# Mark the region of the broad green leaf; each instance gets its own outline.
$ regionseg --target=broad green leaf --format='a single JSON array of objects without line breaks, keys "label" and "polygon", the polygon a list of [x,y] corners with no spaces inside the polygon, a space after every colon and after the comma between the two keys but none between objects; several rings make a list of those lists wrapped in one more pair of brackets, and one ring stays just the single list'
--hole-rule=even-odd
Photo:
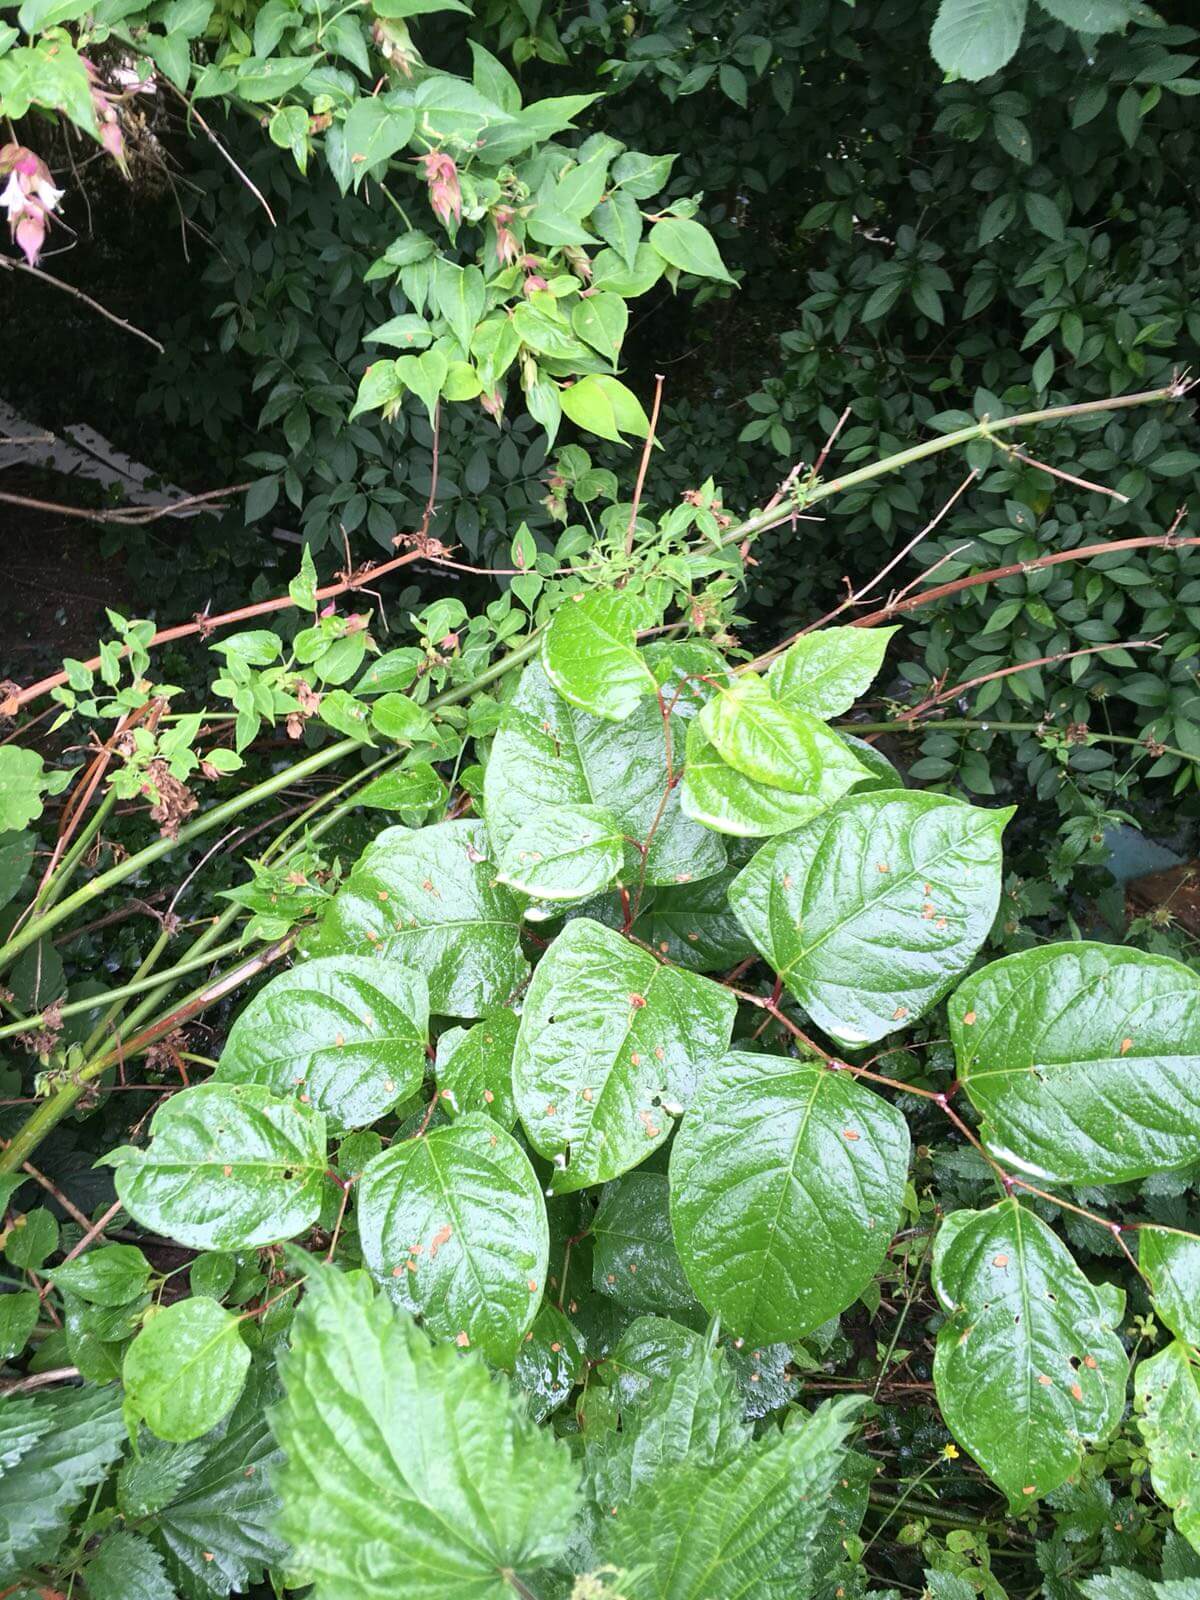
[{"label": "broad green leaf", "polygon": [[701,712],[697,726],[722,759],[738,773],[758,783],[804,796],[843,793],[867,774],[845,745],[827,732],[821,720],[776,698],[766,681],[747,672],[726,685],[720,684]]},{"label": "broad green leaf", "polygon": [[890,638],[898,631],[895,627],[876,629],[846,626],[827,628],[804,635],[771,663],[766,680],[772,693],[780,702],[825,720],[847,711],[872,683],[880,670]]},{"label": "broad green leaf", "polygon": [[576,1508],[578,1474],[567,1445],[528,1420],[518,1399],[492,1378],[480,1357],[448,1345],[432,1346],[414,1321],[371,1294],[364,1276],[320,1270],[311,1277],[282,1366],[287,1398],[272,1420],[286,1460],[276,1479],[284,1503],[279,1528],[292,1545],[292,1568],[314,1584],[313,1600],[446,1600],[453,1595],[479,1600],[513,1600],[507,1574],[530,1574],[561,1559]]},{"label": "broad green leaf", "polygon": [[140,1249],[126,1244],[112,1244],[90,1250],[82,1256],[51,1269],[50,1275],[56,1287],[66,1291],[89,1303],[110,1307],[123,1305],[136,1298],[145,1290],[151,1270],[150,1265]]},{"label": "broad green leaf", "polygon": [[717,246],[708,230],[701,224],[693,220],[671,217],[655,223],[649,234],[649,244],[669,265],[701,277],[714,278],[727,283],[734,283],[723,263]]},{"label": "broad green leaf", "polygon": [[633,934],[673,964],[697,972],[727,971],[753,953],[753,947],[729,905],[728,886],[740,868],[732,866],[715,875],[694,883],[664,886],[655,891],[648,907],[634,924]]},{"label": "broad green leaf", "polygon": [[604,807],[588,806],[561,806],[555,811],[541,813],[515,831],[499,854],[497,880],[533,898],[544,900],[580,900],[605,888],[619,872],[624,854],[624,840],[619,820]]},{"label": "broad green leaf", "polygon": [[209,1297],[180,1300],[151,1314],[125,1354],[122,1373],[127,1417],[143,1420],[159,1438],[184,1444],[208,1432],[234,1407],[242,1391],[252,1354],[239,1333],[239,1319]]},{"label": "broad green leaf", "polygon": [[618,256],[626,269],[632,271],[636,266],[643,225],[643,221],[637,202],[630,193],[616,190],[596,208],[592,221],[597,233]]},{"label": "broad green leaf", "polygon": [[593,260],[593,287],[616,293],[626,300],[637,298],[646,293],[662,278],[666,267],[664,259],[644,241],[639,243],[631,266],[613,249],[600,250]]},{"label": "broad green leaf", "polygon": [[[6,1414],[15,1407],[30,1442],[0,1476],[0,1581],[10,1581],[23,1570],[52,1562],[66,1536],[73,1512],[83,1501],[87,1491],[106,1477],[113,1462],[120,1456],[126,1437],[119,1391],[111,1387],[90,1387],[37,1394],[30,1402],[13,1396],[0,1403],[0,1432],[4,1429]],[[35,1436],[42,1423],[49,1424],[39,1438]]]},{"label": "broad green leaf", "polygon": [[[1081,1580],[1078,1585],[1079,1593],[1087,1600],[1200,1600],[1200,1582],[1191,1568],[1185,1576],[1161,1582],[1152,1579],[1130,1568],[1113,1568],[1106,1574]],[[1168,1534],[1168,1546],[1171,1538]]]},{"label": "broad green leaf", "polygon": [[428,712],[406,694],[386,693],[373,701],[370,710],[370,717],[373,727],[385,737],[396,742],[409,743],[430,739],[434,735],[433,724]]},{"label": "broad green leaf", "polygon": [[511,1009],[499,1009],[487,1014],[470,1028],[450,1028],[438,1038],[435,1075],[443,1108],[453,1117],[470,1112],[484,1112],[508,1131],[518,1119],[512,1091],[512,1061],[519,1025],[519,1017]]},{"label": "broad green leaf", "polygon": [[618,157],[612,168],[612,181],[630,195],[640,199],[649,198],[661,192],[668,179],[677,155],[650,155],[642,152],[628,151]]},{"label": "broad green leaf", "polygon": [[550,204],[561,213],[574,218],[586,217],[598,204],[604,192],[609,155],[607,151],[601,150],[572,166],[557,180],[551,192]]},{"label": "broad green leaf", "polygon": [[368,1126],[420,1087],[424,1073],[428,1018],[428,989],[423,974],[397,961],[363,956],[335,956],[306,961],[270,981],[240,1013],[229,1034],[215,1077],[215,1081],[259,1084],[281,1099],[294,1099],[323,1113],[331,1130]]},{"label": "broad green leaf", "polygon": [[615,361],[622,345],[628,323],[628,311],[624,300],[615,293],[601,291],[579,300],[572,313],[572,326],[579,337],[610,361]]},{"label": "broad green leaf", "polygon": [[252,1365],[240,1399],[230,1413],[204,1437],[185,1445],[162,1444],[143,1434],[140,1457],[128,1457],[118,1478],[118,1502],[123,1515],[140,1523],[163,1555],[174,1585],[182,1594],[200,1599],[250,1591],[266,1568],[283,1564],[288,1554],[276,1530],[280,1504],[270,1481],[282,1457],[268,1430],[266,1410],[280,1395],[276,1378],[265,1364]]},{"label": "broad green leaf", "polygon": [[482,272],[477,266],[469,265],[464,268],[440,256],[435,262],[434,297],[438,310],[449,325],[464,352],[469,351],[476,326],[482,318],[486,301],[486,294]]},{"label": "broad green leaf", "polygon": [[376,343],[407,351],[425,349],[432,341],[432,333],[428,324],[423,317],[408,313],[393,317],[363,336],[364,344]]},{"label": "broad green leaf", "polygon": [[36,1290],[17,1290],[4,1293],[0,1298],[0,1360],[6,1361],[21,1353],[29,1341],[42,1312],[42,1302]]},{"label": "broad green leaf", "polygon": [[184,1089],[159,1106],[150,1125],[151,1141],[145,1149],[125,1147],[112,1151],[102,1163],[116,1167],[116,1193],[136,1221],[180,1244],[201,1250],[249,1248],[279,1242],[304,1232],[319,1215],[326,1168],[325,1118],[297,1103],[276,1099],[259,1085],[210,1083]]},{"label": "broad green leaf", "polygon": [[420,826],[434,809],[443,807],[448,797],[446,785],[430,763],[419,762],[410,767],[393,768],[380,774],[355,795],[355,804],[395,812],[408,827]]},{"label": "broad green leaf", "polygon": [[414,831],[398,827],[383,830],[368,847],[324,916],[313,954],[332,954],[348,951],[385,956],[423,972],[428,980],[430,1008],[436,1014],[460,1017],[479,1016],[493,1006],[504,1003],[523,981],[528,969],[519,942],[522,902],[514,892],[496,882],[485,828],[478,821],[446,822]]},{"label": "broad green leaf", "polygon": [[1073,941],[1024,951],[986,966],[960,986],[948,1009],[960,1077],[983,1120],[982,1136],[999,1157],[1042,1180],[1097,1183],[1118,1182],[1189,1164],[1200,1157],[1200,976],[1171,959],[1113,945]]},{"label": "broad green leaf", "polygon": [[[625,853],[624,880],[635,885],[644,869],[647,884],[686,882],[717,874],[725,864],[725,846],[712,832],[682,814],[678,784],[667,793],[667,743],[657,699],[648,695],[620,724],[576,709],[556,692],[539,662],[531,662],[524,670],[515,695],[505,709],[484,776],[484,811],[494,852],[501,855],[517,830],[564,806],[599,806],[613,812],[630,844]],[[650,645],[644,654],[651,671],[664,682],[664,696],[676,702],[671,718],[673,760],[677,762],[685,747],[687,720],[696,703],[672,686],[672,673],[720,668],[720,658],[705,647]],[[644,863],[638,845],[647,846]]]},{"label": "broad green leaf", "polygon": [[19,891],[32,863],[36,836],[30,831],[0,833],[0,908],[9,903]]},{"label": "broad green leaf", "polygon": [[1150,1359],[1141,1361],[1135,1372],[1135,1394],[1139,1426],[1149,1453],[1151,1480],[1158,1497],[1173,1510],[1175,1526],[1194,1548],[1200,1549],[1200,1463],[1196,1446],[1200,1431],[1200,1373],[1193,1350],[1179,1338]]},{"label": "broad green leaf", "polygon": [[[649,420],[635,394],[625,385],[611,375],[594,373],[586,375],[562,390],[560,397],[563,413],[580,427],[603,438],[622,443],[627,432],[644,438],[649,430]],[[603,287],[621,292],[615,283],[605,283]]]},{"label": "broad green leaf", "polygon": [[318,63],[315,56],[286,57],[249,58],[235,67],[234,95],[253,104],[276,101],[290,90],[299,86]]},{"label": "broad green leaf", "polygon": [[910,1158],[906,1120],[890,1105],[850,1076],[813,1062],[733,1052],[706,1076],[676,1138],[670,1164],[672,1225],[682,1264],[695,1293],[727,1330],[757,1342],[797,1339],[849,1306],[870,1283],[883,1260],[899,1219]]},{"label": "broad green leaf", "polygon": [[1032,1212],[1011,1198],[982,1211],[955,1211],[943,1222],[935,1243],[931,1281],[948,1318],[938,1333],[934,1372],[938,1401],[948,1428],[1017,1507],[1051,1492],[1079,1469],[1085,1444],[1104,1438],[1122,1417],[1129,1362],[1115,1331],[1124,1310],[1124,1294],[1110,1285],[1092,1285],[1053,1231]]},{"label": "broad green leaf", "polygon": [[396,405],[404,396],[406,385],[398,370],[398,361],[382,359],[374,362],[366,369],[360,381],[354,405],[348,417],[351,421],[364,412]]},{"label": "broad green leaf", "polygon": [[1039,5],[1057,20],[1082,33],[1096,34],[1123,30],[1131,18],[1131,7],[1128,0],[1038,0]]},{"label": "broad green leaf", "polygon": [[587,1371],[586,1349],[580,1333],[559,1308],[547,1302],[541,1308],[532,1327],[521,1342],[514,1368],[514,1382],[527,1396],[529,1415],[534,1422],[542,1422],[561,1406],[575,1386],[583,1382]]},{"label": "broad green leaf", "polygon": [[161,1555],[138,1533],[116,1531],[107,1533],[85,1570],[88,1600],[176,1600],[176,1590],[167,1575]]},{"label": "broad green leaf", "polygon": [[789,832],[818,816],[853,787],[866,782],[866,769],[838,736],[814,720],[806,738],[805,752],[812,762],[809,793],[799,793],[757,782],[726,763],[705,736],[698,719],[688,727],[685,768],[680,803],[685,815],[718,832],[739,837],[766,837]]},{"label": "broad green leaf", "polygon": [[35,751],[10,744],[0,746],[0,832],[23,829],[40,818],[43,810],[43,795],[59,793],[70,779],[70,772],[46,772],[42,756]]},{"label": "broad green leaf", "polygon": [[1153,1306],[1158,1316],[1174,1334],[1195,1346],[1200,1346],[1200,1236],[1168,1227],[1144,1224],[1138,1229],[1138,1264],[1147,1281]]},{"label": "broad green leaf", "polygon": [[430,1334],[482,1352],[495,1365],[511,1366],[521,1339],[534,1320],[546,1286],[549,1240],[544,1199],[530,1161],[514,1138],[484,1114],[471,1112],[422,1136],[397,1142],[367,1163],[357,1189],[357,1216],[365,1263],[396,1304],[419,1317]]},{"label": "broad green leaf", "polygon": [[656,692],[655,678],[637,647],[636,632],[641,610],[634,598],[623,590],[599,589],[573,596],[556,610],[542,638],[541,659],[543,667],[558,693],[580,709],[620,722],[632,714],[643,698]]},{"label": "broad green leaf", "polygon": [[823,1406],[798,1427],[769,1432],[731,1457],[720,1457],[712,1464],[670,1462],[637,1487],[615,1514],[601,1520],[603,1558],[620,1566],[650,1565],[650,1575],[633,1590],[638,1600],[710,1600],[717,1596],[753,1596],[755,1600],[791,1600],[809,1592],[815,1541],[827,1513],[853,1421],[862,1402],[842,1399]]},{"label": "broad green leaf", "polygon": [[598,1292],[636,1310],[669,1312],[695,1306],[695,1298],[676,1252],[670,1221],[668,1180],[665,1174],[633,1170],[605,1187],[591,1227],[593,1246],[593,1285]]},{"label": "broad green leaf", "polygon": [[1001,885],[1001,833],[1013,810],[986,810],[933,794],[881,791],[848,796],[836,809],[763,847],[730,887],[730,902],[756,947],[815,1022],[832,1036],[851,1041],[877,1040],[931,1007],[975,957],[995,917]]},{"label": "broad green leaf", "polygon": [[606,1181],[640,1163],[669,1136],[672,1115],[691,1101],[698,1077],[727,1047],[737,1003],[728,991],[702,977],[669,969],[616,933],[587,918],[571,921],[539,962],[527,994],[513,1062],[513,1086],[519,1113],[533,1147],[555,1162],[554,1189],[562,1193]]},{"label": "broad green leaf", "polygon": [[998,71],[1016,52],[1025,25],[1026,0],[942,0],[930,37],[930,48],[940,68],[973,82],[981,80]]}]

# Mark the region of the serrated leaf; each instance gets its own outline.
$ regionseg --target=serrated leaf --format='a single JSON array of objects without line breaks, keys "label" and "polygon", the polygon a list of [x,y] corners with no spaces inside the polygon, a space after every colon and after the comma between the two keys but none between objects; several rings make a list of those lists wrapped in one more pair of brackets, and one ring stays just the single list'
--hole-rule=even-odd
[{"label": "serrated leaf", "polygon": [[212,1429],[237,1404],[252,1357],[239,1332],[239,1319],[207,1296],[179,1300],[150,1316],[125,1353],[122,1372],[127,1415],[142,1419],[158,1437],[174,1443],[188,1443]]},{"label": "serrated leaf", "polygon": [[829,627],[801,636],[787,651],[772,662],[766,680],[773,696],[784,704],[825,720],[848,710],[870,686],[880,670],[889,641],[898,630],[894,627],[878,629],[847,627]]},{"label": "serrated leaf", "polygon": [[809,1591],[814,1544],[830,1503],[848,1436],[861,1402],[840,1400],[822,1407],[799,1427],[768,1433],[733,1456],[708,1464],[673,1465],[636,1488],[615,1515],[601,1520],[603,1558],[619,1565],[649,1564],[652,1572],[634,1591],[638,1600],[704,1600],[717,1595],[753,1595],[756,1600],[790,1600]]},{"label": "serrated leaf", "polygon": [[527,993],[513,1064],[513,1086],[519,1113],[533,1147],[557,1163],[552,1186],[561,1193],[609,1180],[641,1162],[668,1137],[672,1123],[664,1105],[686,1107],[702,1071],[725,1052],[737,1004],[730,992],[703,978],[667,968],[617,934],[586,918],[570,922],[539,963]]},{"label": "serrated leaf", "polygon": [[1138,1264],[1146,1280],[1155,1312],[1173,1333],[1195,1346],[1200,1344],[1200,1236],[1164,1226],[1144,1224],[1138,1230]]},{"label": "serrated leaf", "polygon": [[655,679],[637,647],[636,632],[640,611],[635,599],[624,591],[598,589],[573,596],[556,610],[542,638],[541,659],[544,670],[558,693],[578,708],[610,720],[621,721],[631,715],[643,698],[655,692]]},{"label": "serrated leaf", "polygon": [[331,954],[348,951],[398,960],[426,975],[431,1009],[436,1014],[472,1018],[505,1001],[521,984],[528,970],[519,942],[522,902],[512,890],[496,882],[486,830],[479,821],[446,822],[414,831],[398,827],[383,830],[366,850],[324,916],[312,953]]},{"label": "serrated leaf", "polygon": [[982,1137],[1001,1157],[1042,1180],[1114,1183],[1189,1164],[1200,1156],[1200,977],[1178,962],[1124,947],[1076,941],[1019,952],[975,973],[959,988],[948,1010],[960,1078],[983,1120]]},{"label": "serrated leaf", "polygon": [[[494,851],[502,853],[517,830],[563,805],[596,805],[612,811],[632,844],[626,850],[624,871],[628,882],[636,883],[643,870],[648,885],[711,877],[725,865],[725,848],[714,834],[682,814],[678,786],[672,787],[663,806],[667,782],[667,748],[662,716],[655,698],[647,697],[619,724],[576,709],[556,692],[538,661],[527,665],[495,738],[484,778],[484,811]],[[687,662],[699,668],[716,654],[693,647],[651,646],[645,654],[653,672],[668,681],[672,664]],[[681,694],[671,715],[673,757],[684,750],[688,715],[695,707]],[[644,862],[637,845],[648,845]]]},{"label": "serrated leaf", "polygon": [[668,1178],[662,1173],[633,1171],[605,1186],[591,1229],[593,1245],[593,1284],[597,1292],[636,1310],[671,1312],[683,1308],[694,1309],[695,1297],[679,1260],[671,1230]]},{"label": "serrated leaf", "polygon": [[877,1095],[850,1077],[812,1062],[733,1052],[707,1075],[675,1139],[670,1165],[672,1226],[681,1262],[695,1293],[727,1330],[759,1343],[800,1338],[854,1302],[872,1280],[885,1255],[899,1219],[908,1172],[910,1140],[904,1118]]},{"label": "serrated leaf", "polygon": [[312,1276],[282,1366],[287,1400],[274,1414],[273,1425],[287,1458],[278,1478],[283,1505],[280,1527],[293,1546],[293,1565],[314,1583],[314,1600],[446,1600],[451,1593],[479,1600],[512,1600],[507,1573],[528,1573],[560,1559],[576,1507],[578,1475],[567,1445],[535,1427],[503,1384],[494,1382],[480,1357],[449,1345],[433,1346],[411,1319],[371,1295],[362,1274],[347,1278],[327,1269]]},{"label": "serrated leaf", "polygon": [[1192,1351],[1183,1340],[1175,1340],[1164,1350],[1139,1364],[1134,1375],[1139,1427],[1149,1454],[1151,1479],[1156,1494],[1173,1512],[1176,1527],[1194,1548],[1200,1549],[1200,1462],[1195,1444],[1200,1434],[1200,1374]]},{"label": "serrated leaf", "polygon": [[453,1117],[470,1112],[484,1112],[508,1131],[515,1125],[517,1114],[512,1089],[512,1059],[519,1027],[519,1018],[511,1009],[503,1008],[487,1014],[469,1029],[450,1028],[438,1038],[435,1075],[443,1108]]},{"label": "serrated leaf", "polygon": [[1001,832],[1012,810],[986,810],[933,794],[883,791],[848,796],[835,810],[762,847],[730,888],[730,902],[754,944],[816,1023],[837,1038],[859,1041],[877,1040],[931,1007],[975,957],[995,917],[1001,885]]},{"label": "serrated leaf", "polygon": [[845,746],[825,729],[821,720],[776,698],[765,680],[747,672],[728,685],[720,684],[701,712],[697,726],[722,759],[738,773],[756,783],[805,796],[845,793],[866,772]]},{"label": "serrated leaf", "polygon": [[1131,8],[1129,0],[1037,0],[1042,8],[1058,21],[1081,33],[1096,34],[1122,30],[1131,20]]},{"label": "serrated leaf", "polygon": [[930,37],[930,48],[939,66],[972,82],[978,81],[999,70],[1016,52],[1024,30],[1027,0],[942,0]]},{"label": "serrated leaf", "polygon": [[934,1370],[936,1393],[948,1428],[1017,1507],[1053,1491],[1079,1468],[1084,1444],[1104,1438],[1121,1418],[1128,1372],[1125,1351],[1114,1331],[1123,1314],[1124,1294],[1109,1285],[1093,1286],[1052,1231],[1034,1213],[1010,1198],[982,1211],[954,1211],[942,1225],[935,1242],[931,1281],[948,1318],[938,1333]]},{"label": "serrated leaf", "polygon": [[[757,782],[727,764],[705,736],[698,719],[688,727],[685,768],[680,803],[685,815],[713,830],[738,837],[767,837],[790,832],[819,815],[851,789],[866,781],[866,769],[856,755],[849,755],[842,739],[819,723],[810,728],[804,751],[812,762],[810,791],[804,794]],[[858,763],[857,773],[850,760]]]},{"label": "serrated leaf", "polygon": [[176,1592],[167,1575],[162,1558],[149,1542],[137,1533],[117,1531],[107,1534],[84,1571],[89,1600],[176,1600]]},{"label": "serrated leaf", "polygon": [[[69,1528],[71,1517],[89,1489],[102,1480],[120,1454],[126,1437],[119,1391],[110,1387],[92,1387],[38,1395],[31,1406],[20,1406],[23,1419],[30,1411],[49,1421],[46,1432],[21,1453],[19,1461],[0,1476],[0,1582],[11,1583],[25,1569],[53,1561]],[[0,1429],[6,1412],[13,1401],[0,1402]]]},{"label": "serrated leaf", "polygon": [[124,1206],[141,1225],[195,1249],[238,1249],[274,1243],[303,1233],[319,1215],[326,1168],[325,1118],[298,1104],[277,1099],[260,1086],[209,1083],[182,1090],[160,1105],[150,1125],[151,1141],[145,1149],[121,1148],[104,1160],[116,1168],[116,1191]]},{"label": "serrated leaf", "polygon": [[480,1350],[491,1363],[510,1367],[524,1333],[532,1324],[545,1289],[549,1238],[542,1189],[527,1157],[514,1138],[483,1113],[470,1112],[451,1124],[394,1144],[366,1164],[357,1189],[357,1211],[364,1261],[396,1304],[420,1318],[431,1335]]},{"label": "serrated leaf", "polygon": [[649,235],[649,244],[670,265],[697,276],[716,279],[730,284],[734,282],[721,259],[718,248],[707,228],[694,220],[675,217],[668,217],[654,224]]},{"label": "serrated leaf", "polygon": [[606,808],[586,805],[559,807],[556,811],[540,813],[513,833],[499,854],[497,880],[533,898],[550,901],[580,900],[603,890],[619,872],[624,854],[624,839],[619,820]]},{"label": "serrated leaf", "polygon": [[229,1034],[213,1081],[259,1084],[281,1099],[292,1098],[324,1114],[332,1131],[368,1126],[420,1087],[424,1074],[429,1005],[425,976],[395,960],[354,956],[334,956],[306,961],[270,981],[239,1014]]},{"label": "serrated leaf", "polygon": [[0,1404],[0,1475],[12,1468],[35,1443],[50,1431],[53,1425],[52,1409],[39,1403],[38,1396],[9,1395]]},{"label": "serrated leaf", "polygon": [[699,882],[665,886],[656,890],[647,910],[634,922],[633,934],[673,964],[695,972],[727,971],[753,952],[753,947],[729,905],[727,890],[739,867],[732,866]]}]

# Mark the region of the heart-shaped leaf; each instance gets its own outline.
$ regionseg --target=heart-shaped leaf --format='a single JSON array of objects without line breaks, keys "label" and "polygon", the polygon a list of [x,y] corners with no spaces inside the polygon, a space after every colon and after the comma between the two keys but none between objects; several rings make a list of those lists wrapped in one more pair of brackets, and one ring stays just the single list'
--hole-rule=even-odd
[{"label": "heart-shaped leaf", "polygon": [[699,721],[693,721],[688,729],[681,807],[686,815],[719,832],[744,837],[766,837],[790,832],[823,812],[850,789],[868,780],[867,768],[839,737],[816,722],[809,729],[805,747],[810,758],[808,790],[801,793],[755,781],[727,763],[705,736]]},{"label": "heart-shaped leaf", "polygon": [[624,841],[621,826],[614,814],[601,806],[561,806],[553,812],[540,812],[511,835],[499,856],[498,880],[534,898],[545,900],[579,900],[595,894],[607,886],[619,872],[624,854]]},{"label": "heart-shaped leaf", "polygon": [[549,1240],[544,1199],[534,1169],[516,1140],[485,1115],[470,1112],[449,1125],[394,1144],[366,1164],[357,1190],[358,1220],[365,1262],[396,1303],[420,1317],[431,1334],[483,1352],[496,1365],[511,1366],[522,1337],[533,1321],[545,1290]]},{"label": "heart-shaped leaf", "polygon": [[1123,1315],[1124,1295],[1111,1285],[1092,1285],[1048,1226],[1013,1198],[981,1211],[957,1210],[941,1225],[935,1245],[931,1280],[948,1318],[938,1333],[934,1372],[937,1395],[947,1426],[1017,1507],[1054,1490],[1079,1468],[1085,1443],[1102,1439],[1117,1425],[1123,1411],[1129,1361],[1114,1330]]},{"label": "heart-shaped leaf", "polygon": [[726,1050],[737,1004],[730,992],[705,978],[669,969],[616,933],[586,918],[569,922],[538,965],[526,996],[513,1064],[513,1085],[519,1113],[534,1149],[555,1160],[554,1189],[563,1192],[610,1180],[643,1160],[669,1136],[672,1115],[690,1102],[699,1075]]},{"label": "heart-shaped leaf", "polygon": [[764,679],[746,673],[728,685],[720,684],[699,715],[699,726],[717,753],[731,768],[754,782],[807,796],[831,789],[835,774],[840,775],[842,793],[866,773],[844,744],[829,735],[818,719],[775,698]]},{"label": "heart-shaped leaf", "polygon": [[832,811],[760,849],[730,888],[730,902],[754,944],[816,1023],[835,1037],[853,1041],[876,1040],[930,1008],[974,958],[994,919],[1001,885],[1001,834],[1012,810],[984,810],[938,795],[882,791],[849,796]]},{"label": "heart-shaped leaf", "polygon": [[122,1373],[127,1417],[144,1420],[154,1434],[171,1442],[184,1443],[204,1435],[232,1409],[242,1391],[252,1354],[239,1333],[239,1319],[210,1298],[199,1297],[174,1302],[150,1316],[125,1353]]},{"label": "heart-shaped leaf", "polygon": [[424,1074],[428,1016],[428,989],[423,975],[395,960],[337,955],[305,962],[269,982],[242,1011],[230,1032],[215,1075],[215,1081],[261,1084],[281,1099],[293,1098],[324,1113],[332,1130],[367,1126],[420,1087]]},{"label": "heart-shaped leaf", "polygon": [[874,628],[830,627],[800,636],[790,648],[771,663],[766,680],[774,696],[785,704],[826,720],[847,711],[872,683],[880,669],[889,642],[897,628]]},{"label": "heart-shaped leaf", "polygon": [[575,595],[558,607],[543,636],[541,656],[544,669],[558,693],[580,709],[614,721],[622,721],[634,712],[641,700],[656,692],[655,679],[637,647],[636,632],[642,611],[634,597],[625,591],[599,589]]},{"label": "heart-shaped leaf", "polygon": [[797,1339],[853,1303],[871,1281],[884,1258],[899,1219],[911,1148],[906,1121],[892,1106],[849,1076],[814,1062],[733,1052],[706,1076],[673,1144],[670,1167],[672,1224],[682,1264],[695,1293],[727,1330],[758,1342]]},{"label": "heart-shaped leaf", "polygon": [[1180,963],[1129,948],[1078,941],[1023,951],[987,966],[960,986],[948,1010],[960,1077],[984,1120],[983,1137],[1002,1158],[1040,1178],[1068,1182],[1119,1182],[1187,1164],[1200,1157],[1200,977]]},{"label": "heart-shaped leaf", "polygon": [[145,1149],[122,1147],[103,1157],[103,1164],[116,1167],[116,1193],[125,1207],[140,1224],[190,1248],[201,1249],[249,1249],[294,1237],[309,1228],[319,1215],[326,1170],[326,1134],[324,1116],[294,1102],[277,1099],[261,1086],[208,1083],[185,1089],[159,1106],[150,1125],[151,1141]]}]

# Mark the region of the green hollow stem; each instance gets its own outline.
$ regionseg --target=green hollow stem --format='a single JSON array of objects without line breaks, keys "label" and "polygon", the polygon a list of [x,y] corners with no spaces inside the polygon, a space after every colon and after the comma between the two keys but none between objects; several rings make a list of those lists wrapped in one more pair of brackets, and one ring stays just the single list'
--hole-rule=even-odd
[{"label": "green hollow stem", "polygon": [[[122,1010],[123,1000],[119,997],[110,1001],[108,1008],[84,1043],[83,1050],[86,1059],[98,1047],[113,1027]],[[153,970],[166,949],[170,939],[170,933],[164,926],[134,974],[134,985],[146,978]]]},{"label": "green hollow stem", "polygon": [[842,475],[819,481],[806,491],[802,486],[796,497],[785,497],[780,503],[749,518],[722,534],[720,545],[731,545],[787,522],[796,510],[806,509],[826,499],[912,465],[931,456],[1003,432],[1044,423],[1056,423],[1087,415],[1179,400],[1187,391],[1187,385],[1177,382],[1159,389],[1053,408],[1031,411],[1000,418],[983,418],[979,422],[926,441]]},{"label": "green hollow stem", "polygon": [[91,846],[115,806],[117,797],[115,791],[110,788],[104,795],[92,816],[85,825],[54,873],[42,897],[31,903],[31,910],[40,915],[44,914],[61,896],[79,864]]}]

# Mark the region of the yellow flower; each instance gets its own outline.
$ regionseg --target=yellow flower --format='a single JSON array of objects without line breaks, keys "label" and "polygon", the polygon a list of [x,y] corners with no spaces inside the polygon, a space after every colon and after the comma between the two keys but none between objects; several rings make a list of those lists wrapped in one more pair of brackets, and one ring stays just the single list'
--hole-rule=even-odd
[{"label": "yellow flower", "polygon": [[949,1443],[943,1447],[942,1455],[947,1460],[956,1460],[959,1456],[959,1450],[953,1443]]}]

